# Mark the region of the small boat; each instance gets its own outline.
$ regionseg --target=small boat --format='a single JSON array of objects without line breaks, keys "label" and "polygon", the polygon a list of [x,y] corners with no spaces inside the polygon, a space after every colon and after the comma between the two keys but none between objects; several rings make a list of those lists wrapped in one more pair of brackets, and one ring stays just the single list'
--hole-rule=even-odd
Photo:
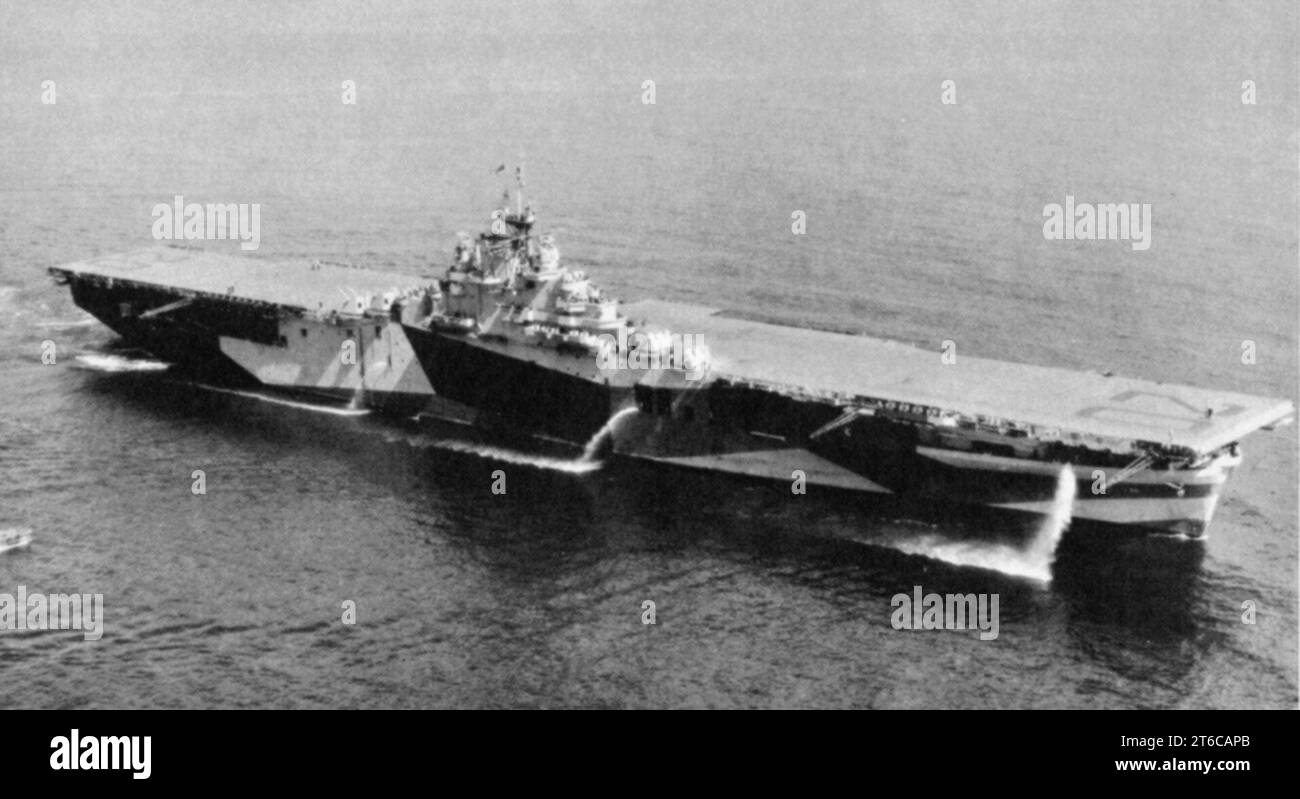
[{"label": "small boat", "polygon": [[32,540],[32,530],[29,528],[11,528],[0,530],[0,555],[13,550],[25,548],[29,546]]}]

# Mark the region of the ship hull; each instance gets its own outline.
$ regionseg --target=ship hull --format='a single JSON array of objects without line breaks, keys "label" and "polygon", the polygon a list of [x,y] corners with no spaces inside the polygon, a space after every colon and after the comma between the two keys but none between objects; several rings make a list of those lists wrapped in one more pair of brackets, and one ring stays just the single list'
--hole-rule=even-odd
[{"label": "ship hull", "polygon": [[[884,419],[854,418],[826,433],[821,433],[843,410],[829,403],[804,402],[716,385],[676,392],[644,386],[637,389],[639,414],[614,432],[614,451],[621,455],[691,469],[729,473],[786,483],[794,493],[812,486],[896,496],[916,502],[985,507],[1030,514],[1053,514],[1061,501],[1070,501],[1071,518],[1138,531],[1202,538],[1206,532],[1224,484],[1241,457],[1227,452],[1194,468],[1150,468],[1128,471],[1115,458],[1069,462],[925,445],[914,425]],[[1062,470],[1068,468],[1072,481],[1063,498]]]},{"label": "ship hull", "polygon": [[[386,414],[409,416],[424,411],[434,394],[399,324],[385,320],[318,321],[310,317],[290,318],[280,309],[238,301],[198,297],[160,287],[74,278],[68,279],[74,302],[119,335],[127,346],[145,351],[196,380],[230,387],[264,387],[289,397],[367,407]],[[353,341],[357,346],[348,359],[341,346],[344,341]]]},{"label": "ship hull", "polygon": [[279,319],[273,344],[236,337],[220,336],[219,345],[223,354],[264,386],[304,396],[347,402],[356,407],[366,407],[389,415],[410,416],[426,411],[435,394],[400,323],[381,318],[349,319],[318,319],[306,316]]},{"label": "ship hull", "polygon": [[631,404],[632,379],[626,376],[602,376],[596,369],[592,355],[538,350],[532,347],[487,341],[406,325],[405,332],[435,392],[442,397],[478,410],[478,425],[534,434],[582,445],[599,432],[617,411]]},{"label": "ship hull", "polygon": [[[931,501],[948,505],[978,506],[1034,515],[1048,515],[1056,509],[1057,493],[1056,477],[1004,468],[970,467],[962,477],[990,485],[1001,485],[1005,493],[1018,495],[1014,502],[987,501],[972,495],[944,489],[941,483],[924,490],[895,490],[802,448],[758,449],[723,453],[669,456],[644,454],[620,442],[618,451],[623,456],[706,472],[718,472],[783,483],[793,490],[798,482],[805,486],[896,496],[917,501]],[[1181,497],[1174,485],[1160,482],[1164,477],[1187,482],[1188,475],[1150,475],[1145,481],[1123,484],[1128,489],[1113,496],[1077,493],[1071,504],[1071,519],[1140,532],[1202,538],[1206,533],[1228,473],[1212,469],[1193,477]],[[1070,466],[1079,485],[1092,487],[1091,466]]]},{"label": "ship hull", "polygon": [[219,341],[221,336],[233,336],[258,341],[271,341],[274,334],[274,320],[258,310],[197,300],[170,312],[153,316],[143,316],[151,309],[162,308],[190,300],[184,294],[160,288],[120,285],[74,278],[69,281],[74,302],[120,336],[128,346],[143,350],[198,379],[230,385],[250,386],[256,383],[252,376],[222,352]]}]

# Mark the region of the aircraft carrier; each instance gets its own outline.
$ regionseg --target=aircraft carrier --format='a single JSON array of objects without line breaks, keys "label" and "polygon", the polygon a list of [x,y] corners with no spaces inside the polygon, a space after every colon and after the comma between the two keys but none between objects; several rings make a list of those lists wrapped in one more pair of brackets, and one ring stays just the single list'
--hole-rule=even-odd
[{"label": "aircraft carrier", "polygon": [[204,380],[266,389],[398,415],[454,419],[480,428],[566,442],[611,455],[786,482],[1039,514],[1050,513],[1063,468],[1075,476],[1072,518],[1152,532],[1203,538],[1226,480],[1242,459],[1239,440],[1255,430],[1291,421],[1293,401],[961,356],[957,359],[896,342],[766,323],[705,307],[648,300],[625,305],[604,292],[585,273],[564,266],[552,238],[534,234],[535,217],[520,197],[494,213],[488,229],[475,238],[461,233],[450,269],[435,279],[326,263],[278,262],[163,246],[51,268],[56,281],[70,285],[74,301],[130,343]]}]

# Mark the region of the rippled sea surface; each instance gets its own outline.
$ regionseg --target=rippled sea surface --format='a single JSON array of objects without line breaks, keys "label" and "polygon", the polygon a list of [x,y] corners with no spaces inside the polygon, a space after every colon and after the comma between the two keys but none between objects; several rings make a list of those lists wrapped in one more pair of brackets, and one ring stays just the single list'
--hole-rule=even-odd
[{"label": "rippled sea surface", "polygon": [[[1294,427],[1251,436],[1204,545],[1167,539],[1103,540],[1065,534],[1048,582],[954,563],[944,554],[1022,532],[963,517],[913,518],[879,503],[616,463],[579,471],[467,441],[468,432],[322,414],[200,389],[140,365],[45,276],[47,266],[149,244],[152,205],[172,200],[261,203],[262,258],[336,258],[407,272],[447,262],[456,230],[476,230],[503,188],[492,167],[525,159],[530,196],[567,257],[625,300],[660,296],[924,344],[955,340],[963,353],[1287,397],[1297,391],[1297,18],[1293,4],[924,4],[657,4],[387,4],[345,12],[300,5],[244,10],[184,2],[166,11],[5,5],[0,25],[0,529],[31,528],[31,544],[0,553],[0,592],[103,593],[107,620],[97,643],[70,632],[0,632],[0,707],[1293,707],[1297,701],[1297,451]],[[1043,240],[1042,207],[1070,194],[1083,201],[1153,203],[1153,246]],[[890,596],[923,589],[1000,594],[1000,637],[892,629]],[[490,493],[493,470],[507,470],[507,494]],[[957,105],[940,104],[941,81],[955,81]],[[792,211],[807,213],[807,235],[791,235]],[[1256,82],[1258,104],[1242,105],[1242,81]],[[341,103],[343,80],[356,81],[357,105]],[[190,493],[195,469],[206,472],[207,495]],[[40,103],[43,80],[56,83],[57,104]],[[642,601],[656,602],[656,625],[642,625]],[[1242,341],[1256,342],[1257,363],[1241,363]],[[45,340],[57,344],[58,364],[41,364]],[[340,623],[346,600],[356,602],[357,624]]]}]

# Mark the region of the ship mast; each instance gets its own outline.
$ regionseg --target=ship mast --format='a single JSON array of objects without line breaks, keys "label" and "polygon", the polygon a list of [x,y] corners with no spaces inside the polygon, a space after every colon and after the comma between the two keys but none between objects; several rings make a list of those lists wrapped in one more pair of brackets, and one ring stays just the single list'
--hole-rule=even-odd
[{"label": "ship mast", "polygon": [[518,218],[523,219],[523,203],[522,192],[525,185],[523,177],[523,164],[522,157],[516,168],[516,196],[517,214]]}]

